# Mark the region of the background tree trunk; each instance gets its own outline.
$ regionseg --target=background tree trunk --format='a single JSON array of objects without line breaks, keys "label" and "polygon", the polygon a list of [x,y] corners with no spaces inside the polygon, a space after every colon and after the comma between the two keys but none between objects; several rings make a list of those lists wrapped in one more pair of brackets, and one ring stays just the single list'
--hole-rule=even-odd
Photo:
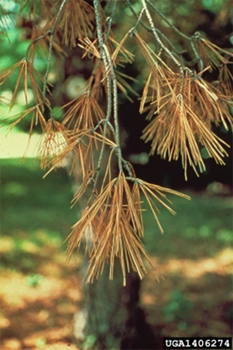
[{"label": "background tree trunk", "polygon": [[[113,280],[109,280],[108,269],[106,265],[102,275],[92,283],[83,284],[83,299],[81,308],[75,316],[74,334],[81,349],[103,350],[136,349],[162,349],[160,338],[156,338],[146,321],[144,312],[140,305],[140,286],[141,282],[137,274],[132,271],[127,277],[127,284],[124,288],[122,281],[122,274],[120,266],[117,261]],[[87,259],[85,258],[84,266],[87,267]]]}]

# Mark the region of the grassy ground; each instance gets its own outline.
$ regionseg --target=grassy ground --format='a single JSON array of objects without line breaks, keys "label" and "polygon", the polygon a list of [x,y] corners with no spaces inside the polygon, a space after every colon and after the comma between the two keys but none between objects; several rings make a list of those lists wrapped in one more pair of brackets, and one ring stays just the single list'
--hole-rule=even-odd
[{"label": "grassy ground", "polygon": [[[1,350],[28,349],[64,350],[77,349],[72,334],[73,316],[82,297],[81,284],[78,272],[80,261],[78,257],[76,267],[66,264],[65,244],[62,243],[70,231],[70,227],[76,220],[76,209],[69,209],[72,196],[70,182],[64,170],[60,169],[42,180],[43,173],[34,160],[28,160],[22,165],[20,159],[1,160],[1,243],[0,247],[1,255],[0,323],[1,331]],[[232,332],[231,325],[233,317],[232,300],[232,264],[233,260],[232,231],[232,213],[233,201],[230,196],[214,196],[207,193],[196,194],[191,192],[192,201],[188,202],[179,198],[172,198],[173,206],[177,213],[175,217],[163,210],[160,216],[165,232],[164,236],[160,234],[150,214],[145,213],[145,225],[146,231],[145,244],[160,275],[160,280],[158,284],[156,270],[150,270],[142,285],[141,302],[146,312],[148,321],[156,332],[164,336],[231,336]]]},{"label": "grassy ground", "polygon": [[192,201],[188,203],[174,197],[174,206],[177,210],[177,216],[173,218],[168,217],[168,213],[163,214],[165,233],[162,237],[154,232],[152,218],[148,216],[146,231],[145,243],[161,276],[161,281],[156,287],[153,282],[153,274],[146,279],[143,285],[142,298],[148,313],[148,319],[149,323],[157,325],[163,336],[194,337],[200,337],[233,336],[233,304],[232,283],[233,261],[232,209],[233,201],[231,197],[212,197],[205,193],[199,194],[191,193]]},{"label": "grassy ground", "polygon": [[1,335],[2,349],[38,349],[43,348],[50,349],[50,343],[53,349],[77,349],[72,343],[72,319],[80,298],[80,282],[77,275],[77,269],[70,265],[66,264],[65,245],[64,240],[69,232],[71,226],[77,218],[75,210],[70,210],[70,202],[72,195],[69,180],[65,172],[61,169],[49,177],[42,180],[43,173],[34,160],[28,159],[25,164],[21,165],[21,160],[1,160],[1,182],[2,186],[1,201],[2,210],[1,233],[1,287],[0,296],[1,306],[0,323],[2,330]]}]

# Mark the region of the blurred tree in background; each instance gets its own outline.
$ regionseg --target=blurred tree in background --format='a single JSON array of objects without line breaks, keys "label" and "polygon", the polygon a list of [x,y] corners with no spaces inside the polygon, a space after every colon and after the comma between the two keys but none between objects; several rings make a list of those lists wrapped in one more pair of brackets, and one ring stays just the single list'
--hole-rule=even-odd
[{"label": "blurred tree in background", "polygon": [[[85,241],[88,258],[85,279],[93,284],[84,285],[85,297],[83,308],[76,317],[75,333],[84,348],[103,349],[152,347],[149,333],[138,320],[143,320],[143,313],[138,306],[140,281],[146,273],[146,264],[143,257],[150,261],[142,242],[144,233],[142,214],[144,208],[143,199],[148,203],[159,229],[164,232],[157,216],[158,207],[163,206],[172,213],[166,193],[188,198],[177,191],[154,184],[157,180],[163,185],[183,185],[183,181],[177,182],[182,174],[178,168],[183,169],[185,181],[206,171],[214,163],[224,165],[229,152],[232,127],[232,51],[228,49],[232,43],[231,2],[227,0],[175,0],[100,1],[70,0],[9,0],[1,2],[1,45],[3,54],[1,60],[1,114],[3,123],[29,132],[29,139],[34,131],[42,134],[38,155],[43,169],[49,168],[47,174],[62,164],[67,167],[76,184],[77,189],[72,204],[78,204],[82,213],[68,238],[68,257]],[[140,342],[142,329],[148,332],[148,345]],[[156,155],[156,168],[152,167],[148,155]],[[136,164],[149,164],[147,168],[139,168]]]}]

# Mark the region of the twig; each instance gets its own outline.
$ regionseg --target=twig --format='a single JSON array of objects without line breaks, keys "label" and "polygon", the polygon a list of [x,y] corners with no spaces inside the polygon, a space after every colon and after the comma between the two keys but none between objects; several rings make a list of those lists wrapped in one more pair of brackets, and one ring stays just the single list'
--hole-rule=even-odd
[{"label": "twig", "polygon": [[107,21],[108,19],[108,28],[106,34],[106,40],[109,37],[111,30],[112,23],[116,8],[118,0],[114,0],[114,1],[111,14],[106,20]]},{"label": "twig", "polygon": [[42,92],[43,99],[45,100],[46,90],[48,78],[49,73],[50,69],[51,60],[52,56],[52,49],[53,43],[54,33],[56,26],[61,14],[63,9],[65,5],[68,0],[63,0],[61,5],[57,14],[53,25],[50,31],[49,32],[50,36],[49,45],[49,49],[47,66],[45,75],[44,76],[44,82]]},{"label": "twig", "polygon": [[[130,2],[130,0],[125,0],[129,8],[133,14],[137,19],[137,23],[138,23],[144,27],[148,32],[152,32],[152,29],[145,24],[142,20],[141,17],[139,21],[139,17],[141,13],[141,11],[139,15],[138,15],[132,6]],[[181,52],[178,51],[172,43],[167,37],[167,36],[163,34],[160,30],[156,28],[156,30],[159,34],[170,46],[175,53],[176,54],[180,56],[180,60],[181,58],[183,63],[183,58],[181,55],[187,51],[185,50],[184,50]],[[131,33],[133,33],[133,30],[135,30],[137,24],[135,24],[135,26],[131,29]]]},{"label": "twig", "polygon": [[157,7],[148,0],[145,1],[159,14],[159,15],[171,28],[181,36],[185,38],[186,40],[190,41],[190,37],[187,36],[180,31],[167,19],[165,15],[159,11]]},{"label": "twig", "polygon": [[122,155],[120,143],[120,132],[119,128],[118,111],[118,98],[117,85],[117,81],[115,73],[110,55],[106,45],[104,43],[104,48],[109,65],[112,77],[113,89],[113,112],[115,128],[116,139],[117,149],[118,163],[119,169],[122,173],[123,170],[122,163]]},{"label": "twig", "polygon": [[[110,117],[109,113],[111,112],[112,103],[111,86],[111,81],[113,85],[113,109],[115,129],[116,142],[117,146],[118,160],[119,170],[123,172],[122,161],[119,132],[118,111],[118,102],[117,83],[114,70],[109,52],[104,42],[103,37],[101,22],[99,7],[99,0],[94,0],[93,3],[95,12],[96,22],[97,34],[101,56],[104,64],[106,74],[107,84],[107,96],[108,102],[107,121]],[[102,146],[100,157],[103,152],[104,146]],[[105,133],[107,130],[107,123],[104,131]],[[109,74],[109,68],[110,66],[111,76]]]},{"label": "twig", "polygon": [[175,57],[171,52],[163,43],[159,37],[157,31],[155,27],[150,13],[147,7],[146,0],[141,0],[143,7],[145,10],[146,15],[151,28],[154,36],[156,40],[164,51],[168,54],[175,64],[180,68],[182,65]]},{"label": "twig", "polygon": [[[105,51],[103,48],[104,43],[102,35],[101,22],[99,7],[99,3],[98,0],[94,0],[93,3],[95,12],[96,22],[97,34],[101,56],[106,72],[107,94],[107,103],[106,122],[103,131],[103,136],[105,137],[107,133],[108,122],[110,122],[111,112],[112,108],[111,85],[111,78],[108,73],[107,75],[108,67],[108,61],[106,56]],[[102,161],[105,147],[105,143],[102,143],[96,170],[95,181],[93,190],[93,194],[96,188],[99,176]]]},{"label": "twig", "polygon": [[191,37],[187,36],[184,34],[168,20],[165,15],[164,15],[159,11],[157,7],[148,0],[145,1],[159,14],[159,15],[174,31],[187,40],[191,42],[191,46],[195,56],[198,61],[199,61],[200,65],[200,70],[201,72],[204,68],[204,65],[202,60],[199,55],[196,49],[194,42],[194,40],[198,38],[200,36],[195,35]]},{"label": "twig", "polygon": [[47,31],[47,32],[33,40],[28,47],[25,55],[27,61],[28,59],[29,51],[32,45],[33,45],[38,41],[44,38],[48,35],[50,35],[49,44],[49,49],[47,63],[46,71],[44,76],[44,80],[42,90],[42,95],[44,105],[46,102],[46,90],[48,81],[48,77],[50,69],[50,67],[52,56],[52,50],[54,34],[55,29],[58,21],[60,17],[62,11],[65,5],[68,0],[63,0],[62,4],[61,5],[55,18],[54,24],[53,24],[52,28]]},{"label": "twig", "polygon": [[201,72],[204,68],[204,64],[203,61],[199,55],[196,49],[195,42],[195,40],[200,38],[200,34],[201,33],[197,32],[191,37],[191,44],[193,51],[195,55],[195,56],[199,62],[200,66],[200,70]]}]

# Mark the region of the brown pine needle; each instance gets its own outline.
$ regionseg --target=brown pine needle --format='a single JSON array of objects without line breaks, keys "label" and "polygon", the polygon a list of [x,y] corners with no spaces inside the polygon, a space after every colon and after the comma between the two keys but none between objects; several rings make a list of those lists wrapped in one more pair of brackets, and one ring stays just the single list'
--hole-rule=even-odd
[{"label": "brown pine needle", "polygon": [[41,138],[40,144],[38,150],[38,157],[40,160],[40,164],[42,169],[44,169],[50,165],[54,157],[59,157],[60,155],[64,150],[67,144],[66,141],[66,136],[65,138],[66,131],[65,127],[60,123],[52,119],[50,119],[46,122],[46,126],[44,128]]},{"label": "brown pine needle", "polygon": [[[96,99],[88,93],[86,91],[84,94],[68,103],[61,108],[69,107],[67,111],[64,116],[63,124],[69,128],[81,130],[79,129],[94,129],[97,124],[105,118],[104,112],[99,105]],[[103,130],[103,126],[100,125],[100,130]]]},{"label": "brown pine needle", "polygon": [[[228,145],[219,139],[211,130],[211,123],[219,124],[222,123],[227,130],[228,124],[233,125],[233,120],[229,108],[229,102],[226,98],[223,100],[221,93],[217,88],[204,81],[201,77],[193,78],[188,71],[184,77],[164,75],[164,80],[160,78],[155,85],[153,84],[154,74],[148,79],[144,89],[141,106],[141,110],[149,110],[147,118],[152,120],[143,131],[142,139],[146,142],[151,141],[151,154],[155,153],[160,154],[162,158],[168,158],[169,161],[176,160],[181,157],[185,178],[187,181],[187,169],[190,165],[196,173],[205,171],[205,166],[200,149],[200,144],[205,147],[210,157],[213,157],[217,163],[224,164],[223,157],[229,156],[223,147]],[[156,90],[148,99],[148,89]],[[150,105],[144,108],[145,101],[151,101]],[[162,89],[167,92],[160,99]],[[158,113],[157,117],[152,119],[153,115]],[[158,96],[156,99],[156,91]]]},{"label": "brown pine needle", "polygon": [[79,40],[83,40],[86,37],[93,38],[95,30],[95,19],[93,7],[84,0],[79,0],[78,2],[75,0],[70,0],[66,2],[66,3],[60,17],[58,25],[56,31],[59,31],[59,33],[62,37],[62,42],[67,46],[71,48],[76,47]]},{"label": "brown pine needle", "polygon": [[225,65],[229,63],[229,60],[223,56],[223,54],[228,57],[233,57],[233,53],[230,52],[219,47],[213,43],[206,39],[199,37],[197,44],[203,60],[207,67],[209,65],[214,69],[218,68],[221,64]]},{"label": "brown pine needle", "polygon": [[[109,262],[109,279],[113,278],[115,259],[119,259],[122,270],[123,278],[123,284],[126,285],[126,274],[132,269],[137,272],[140,278],[143,278],[146,273],[146,269],[142,258],[143,256],[151,263],[150,259],[146,252],[141,240],[144,233],[142,214],[143,209],[141,208],[142,202],[140,196],[144,195],[154,216],[159,228],[162,233],[163,231],[156,212],[158,209],[154,201],[158,202],[173,214],[176,214],[165,201],[171,202],[166,197],[165,193],[175,194],[189,200],[189,197],[179,192],[148,183],[136,178],[126,178],[123,173],[119,173],[118,177],[110,181],[93,200],[93,203],[85,209],[79,221],[74,225],[71,233],[68,238],[68,254],[69,260],[73,253],[74,249],[78,248],[83,240],[88,237],[89,241],[87,243],[90,258],[87,273],[87,282],[91,282],[102,273],[105,263]],[[129,184],[133,182],[133,187]]]}]

